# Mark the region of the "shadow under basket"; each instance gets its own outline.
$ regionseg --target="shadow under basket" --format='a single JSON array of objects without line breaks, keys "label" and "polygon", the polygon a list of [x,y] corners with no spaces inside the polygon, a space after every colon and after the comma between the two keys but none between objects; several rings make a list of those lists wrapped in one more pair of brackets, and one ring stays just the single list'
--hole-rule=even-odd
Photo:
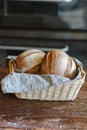
[{"label": "shadow under basket", "polygon": [[[15,93],[16,97],[20,99],[36,100],[42,100],[57,101],[72,101],[76,99],[77,95],[79,92],[81,87],[85,81],[86,73],[85,73],[81,64],[78,60],[75,59],[76,65],[77,65],[77,69],[78,69],[81,76],[78,78],[74,77],[76,78],[69,81],[71,82],[68,82],[64,83],[59,86],[50,86],[49,88],[45,89],[32,91],[24,93],[25,92],[21,93]],[[10,69],[13,71],[11,64],[10,65]]]}]

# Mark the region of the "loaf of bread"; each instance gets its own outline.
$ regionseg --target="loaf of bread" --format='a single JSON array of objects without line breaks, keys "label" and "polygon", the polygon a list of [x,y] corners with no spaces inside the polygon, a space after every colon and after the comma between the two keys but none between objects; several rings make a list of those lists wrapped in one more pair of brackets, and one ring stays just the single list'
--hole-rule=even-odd
[{"label": "loaf of bread", "polygon": [[32,50],[28,50],[23,52],[18,55],[15,61],[16,63],[16,68],[20,70],[22,71],[20,72],[35,74],[35,73],[39,73],[40,67],[40,65],[44,56],[45,56],[45,53],[42,51],[35,49],[30,49]]},{"label": "loaf of bread", "polygon": [[44,57],[41,64],[40,71],[41,74],[54,74],[67,77],[71,79],[75,77],[76,75],[76,65],[72,57],[67,54],[64,52],[58,49],[54,49],[54,50],[48,52]]},{"label": "loaf of bread", "polygon": [[16,68],[20,70],[21,70],[21,72],[33,74],[53,74],[67,77],[71,79],[72,79],[76,76],[77,72],[77,68],[75,62],[73,58],[61,50],[58,49],[54,49],[50,51],[46,54],[42,51],[35,49],[30,49],[32,50],[28,50],[23,52],[18,55],[15,61],[16,63]]}]

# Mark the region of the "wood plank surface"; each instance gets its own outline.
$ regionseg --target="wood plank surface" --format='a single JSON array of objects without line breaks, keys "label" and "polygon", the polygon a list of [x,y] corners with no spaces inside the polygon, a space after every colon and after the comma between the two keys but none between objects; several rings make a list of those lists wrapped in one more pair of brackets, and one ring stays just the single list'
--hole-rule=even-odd
[{"label": "wood plank surface", "polygon": [[[86,77],[86,81],[80,90],[80,91],[75,101],[68,101],[64,102],[58,101],[34,101],[19,99],[18,100],[14,94],[3,94],[3,93],[0,89],[0,130],[87,130],[87,79]],[[0,67],[0,80],[8,73],[5,67]]]}]

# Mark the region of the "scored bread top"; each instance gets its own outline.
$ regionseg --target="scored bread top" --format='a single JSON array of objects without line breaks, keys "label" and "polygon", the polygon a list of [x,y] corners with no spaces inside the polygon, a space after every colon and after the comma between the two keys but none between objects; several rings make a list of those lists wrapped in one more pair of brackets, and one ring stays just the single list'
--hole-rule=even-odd
[{"label": "scored bread top", "polygon": [[56,74],[60,75],[64,75],[67,67],[68,66],[67,62],[71,62],[68,60],[70,60],[68,56],[68,55],[63,52],[62,51],[62,54],[60,50],[53,50],[49,52],[48,52],[46,56],[44,58],[41,65],[41,73]]},{"label": "scored bread top", "polygon": [[28,56],[34,53],[39,53],[46,54],[44,52],[37,49],[29,49],[31,50],[27,50],[19,54],[16,59],[16,62],[20,62],[25,56]]},{"label": "scored bread top", "polygon": [[55,49],[47,53],[43,59],[42,63],[41,64],[41,69],[40,70],[41,74],[55,74],[71,78],[76,71],[76,66],[72,58],[72,57],[69,56],[69,55],[62,51],[57,49]]},{"label": "scored bread top", "polygon": [[45,54],[44,52],[36,49],[32,49],[30,50],[24,51],[24,52],[18,55],[15,62],[16,62],[16,66],[18,70],[19,69],[23,71],[24,72],[39,64],[41,63],[43,58]]}]

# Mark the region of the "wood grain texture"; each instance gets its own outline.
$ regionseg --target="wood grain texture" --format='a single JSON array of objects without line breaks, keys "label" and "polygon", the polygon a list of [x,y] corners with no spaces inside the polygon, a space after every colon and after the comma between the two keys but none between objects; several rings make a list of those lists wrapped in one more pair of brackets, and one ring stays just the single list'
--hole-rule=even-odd
[{"label": "wood grain texture", "polygon": [[[0,93],[0,130],[87,130],[87,78],[86,81],[82,87],[75,101],[62,102],[54,101],[34,101],[17,99],[14,94],[3,94],[1,90]],[[3,67],[1,71],[0,72],[0,79],[2,79],[7,73],[7,71]]]}]

